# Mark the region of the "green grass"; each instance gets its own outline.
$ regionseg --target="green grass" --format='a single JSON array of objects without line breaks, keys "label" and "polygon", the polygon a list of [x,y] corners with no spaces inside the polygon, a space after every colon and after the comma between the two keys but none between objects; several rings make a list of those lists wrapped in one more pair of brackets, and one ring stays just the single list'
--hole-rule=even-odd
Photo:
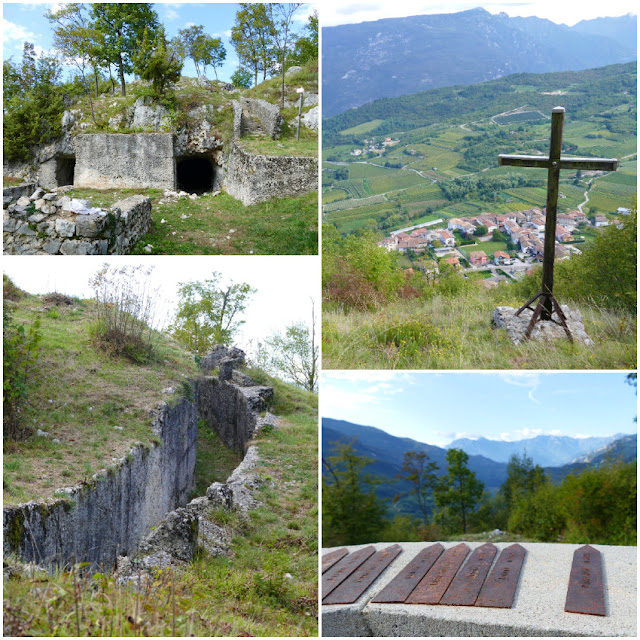
[{"label": "green grass", "polygon": [[16,178],[8,176],[3,176],[3,186],[5,187],[19,185],[25,183],[25,180],[21,178]]},{"label": "green grass", "polygon": [[341,131],[339,132],[343,135],[357,135],[367,133],[382,124],[383,120],[373,120]]},{"label": "green grass", "polygon": [[489,241],[487,242],[478,242],[477,245],[467,245],[459,247],[459,250],[468,258],[471,251],[484,251],[490,260],[495,251],[506,251],[506,243],[500,242]]},{"label": "green grass", "polygon": [[475,286],[467,293],[454,298],[441,296],[396,302],[371,312],[342,311],[328,308],[323,315],[323,368],[328,369],[633,369],[636,365],[636,318],[631,315],[570,303],[581,310],[587,333],[596,344],[591,347],[561,339],[548,344],[530,340],[516,347],[503,331],[490,328],[494,308],[499,305],[520,306],[525,300],[515,299],[507,285],[488,291]]},{"label": "green grass", "polygon": [[133,365],[124,360],[111,357],[95,348],[90,338],[90,326],[94,319],[94,302],[76,300],[73,305],[55,307],[57,314],[51,314],[40,296],[26,296],[17,303],[15,313],[16,320],[30,324],[36,316],[40,319],[42,338],[37,381],[29,396],[23,420],[34,430],[40,429],[48,433],[51,438],[34,436],[20,442],[4,442],[3,469],[3,501],[7,504],[51,497],[56,489],[88,480],[95,471],[113,465],[112,458],[125,457],[135,442],[150,443],[154,440],[148,412],[161,398],[161,391],[196,373],[196,367],[191,356],[168,337],[161,335],[155,360],[145,365]]},{"label": "green grass", "polygon": [[224,254],[317,254],[317,219],[318,197],[316,192],[293,198],[272,199],[268,201],[248,206],[224,193],[217,195],[205,194],[196,200],[185,199],[159,204],[163,193],[158,190],[123,190],[101,191],[90,189],[74,189],[71,193],[74,197],[87,198],[95,205],[107,207],[120,199],[138,192],[152,198],[152,222],[150,231],[137,243],[132,253],[146,255],[144,248],[148,243],[153,246],[153,254],[185,254],[189,255]]}]

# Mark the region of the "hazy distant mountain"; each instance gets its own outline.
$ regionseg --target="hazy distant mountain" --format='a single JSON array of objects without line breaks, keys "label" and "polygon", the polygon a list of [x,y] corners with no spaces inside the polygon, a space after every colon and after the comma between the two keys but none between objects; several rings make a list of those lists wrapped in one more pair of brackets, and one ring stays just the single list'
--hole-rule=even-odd
[{"label": "hazy distant mountain", "polygon": [[558,467],[547,467],[545,470],[552,480],[557,482],[568,474],[573,473],[580,472],[589,467],[598,467],[606,463],[619,461],[626,463],[637,461],[637,434],[623,436],[596,450],[575,459],[572,463]]},{"label": "hazy distant mountain", "polygon": [[576,70],[636,60],[636,15],[583,21],[572,27],[537,18],[510,18],[505,14],[493,15],[483,9],[478,8],[451,14],[413,16],[323,28],[323,116],[327,117],[378,98],[403,95],[438,87],[481,82],[520,72],[542,73],[551,71]]},{"label": "hazy distant mountain", "polygon": [[[407,485],[394,478],[401,471],[404,453],[410,451],[423,451],[428,455],[431,462],[436,462],[440,470],[438,475],[444,475],[447,469],[445,449],[406,438],[399,438],[376,428],[328,418],[322,418],[322,435],[323,457],[330,456],[334,448],[333,442],[349,442],[354,436],[358,438],[354,447],[358,455],[371,458],[375,461],[365,468],[365,472],[377,476],[385,476],[388,480],[377,492],[381,497],[392,498],[395,494],[407,489]],[[487,490],[496,489],[506,480],[506,464],[493,461],[478,455],[472,455],[469,459],[469,467],[484,484]]]},{"label": "hazy distant mountain", "polygon": [[537,436],[532,438],[515,441],[492,440],[485,438],[479,438],[474,440],[466,438],[455,440],[446,446],[447,449],[454,448],[462,449],[470,455],[480,455],[499,462],[508,462],[511,455],[516,454],[520,455],[524,453],[531,457],[534,463],[544,467],[551,466],[561,466],[576,461],[576,457],[598,450],[624,435],[622,433],[607,437],[574,438],[566,436]]}]

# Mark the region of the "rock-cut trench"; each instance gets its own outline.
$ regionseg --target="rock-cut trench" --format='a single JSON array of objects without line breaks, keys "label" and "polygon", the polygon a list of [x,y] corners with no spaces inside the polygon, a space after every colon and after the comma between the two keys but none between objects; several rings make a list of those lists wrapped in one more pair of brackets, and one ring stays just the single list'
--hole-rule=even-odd
[{"label": "rock-cut trench", "polygon": [[[107,569],[117,566],[118,556],[132,556],[141,551],[148,555],[159,554],[164,563],[171,557],[188,561],[199,543],[214,554],[224,546],[203,516],[207,510],[215,508],[250,508],[253,502],[247,485],[253,479],[249,469],[255,464],[257,452],[249,443],[263,419],[259,415],[266,410],[273,396],[273,388],[259,385],[237,369],[244,362],[244,354],[236,348],[217,347],[203,359],[206,373],[190,383],[185,391],[169,402],[161,402],[156,409],[152,429],[160,444],[135,446],[117,466],[98,472],[90,482],[65,489],[66,497],[42,502],[35,501],[3,508],[3,554],[16,554],[22,561],[60,567],[77,562],[87,562]],[[189,501],[195,482],[198,422],[200,418],[214,431],[226,446],[243,456],[243,461],[225,483],[213,483],[204,495]],[[218,367],[221,373],[217,376],[205,374],[213,367]]]}]

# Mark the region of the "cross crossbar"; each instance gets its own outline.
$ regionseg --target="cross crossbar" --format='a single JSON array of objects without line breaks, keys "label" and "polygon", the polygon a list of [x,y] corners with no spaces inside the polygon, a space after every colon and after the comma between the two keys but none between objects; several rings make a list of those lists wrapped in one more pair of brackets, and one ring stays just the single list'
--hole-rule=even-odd
[{"label": "cross crossbar", "polygon": [[[561,170],[568,169],[615,171],[618,169],[618,159],[582,157],[573,157],[563,158],[561,157],[559,162]],[[549,168],[550,164],[549,158],[544,156],[519,155],[499,154],[497,163],[501,166],[515,166],[528,167]]]},{"label": "cross crossbar", "polygon": [[[561,157],[563,128],[565,109],[561,107],[556,107],[552,110],[550,148],[548,156],[517,155],[503,154],[498,155],[498,165],[505,166],[536,167],[548,169],[546,212],[542,282],[541,293],[533,299],[540,298],[524,337],[530,336],[534,326],[538,320],[552,320],[552,315],[555,310],[570,340],[571,335],[559,305],[553,295],[553,278],[557,209],[559,190],[560,171],[563,169],[617,171],[619,160],[604,158]],[[516,316],[520,314],[533,300],[517,310]]]}]

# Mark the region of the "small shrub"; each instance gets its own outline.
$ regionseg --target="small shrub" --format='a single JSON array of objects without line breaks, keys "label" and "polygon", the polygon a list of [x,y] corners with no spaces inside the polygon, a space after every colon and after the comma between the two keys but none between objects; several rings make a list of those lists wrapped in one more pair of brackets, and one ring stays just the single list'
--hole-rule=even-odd
[{"label": "small shrub", "polygon": [[69,306],[73,305],[76,301],[74,298],[57,292],[44,295],[41,301],[45,304],[52,304],[56,306]]},{"label": "small shrub", "polygon": [[17,323],[13,316],[13,310],[10,304],[5,302],[3,307],[3,435],[5,439],[17,440],[26,438],[31,433],[32,429],[23,423],[22,416],[29,392],[36,379],[39,345],[41,338],[40,329],[40,322],[36,319],[30,327],[26,328],[24,324]]},{"label": "small shrub", "polygon": [[372,284],[359,274],[349,268],[345,268],[345,270],[336,272],[326,287],[325,291],[327,301],[335,302],[345,309],[353,309],[361,311],[372,310],[386,302],[386,296],[381,292],[377,291]]},{"label": "small shrub", "polygon": [[153,327],[156,312],[155,301],[158,291],[150,288],[148,278],[152,272],[152,268],[126,266],[119,268],[112,268],[105,264],[89,283],[95,291],[96,309],[96,319],[91,329],[91,337],[97,346],[111,355],[124,357],[136,364],[143,364],[153,359],[159,334]]},{"label": "small shrub", "polygon": [[22,298],[26,294],[18,287],[15,284],[7,275],[3,274],[3,299],[12,301],[16,302]]}]

